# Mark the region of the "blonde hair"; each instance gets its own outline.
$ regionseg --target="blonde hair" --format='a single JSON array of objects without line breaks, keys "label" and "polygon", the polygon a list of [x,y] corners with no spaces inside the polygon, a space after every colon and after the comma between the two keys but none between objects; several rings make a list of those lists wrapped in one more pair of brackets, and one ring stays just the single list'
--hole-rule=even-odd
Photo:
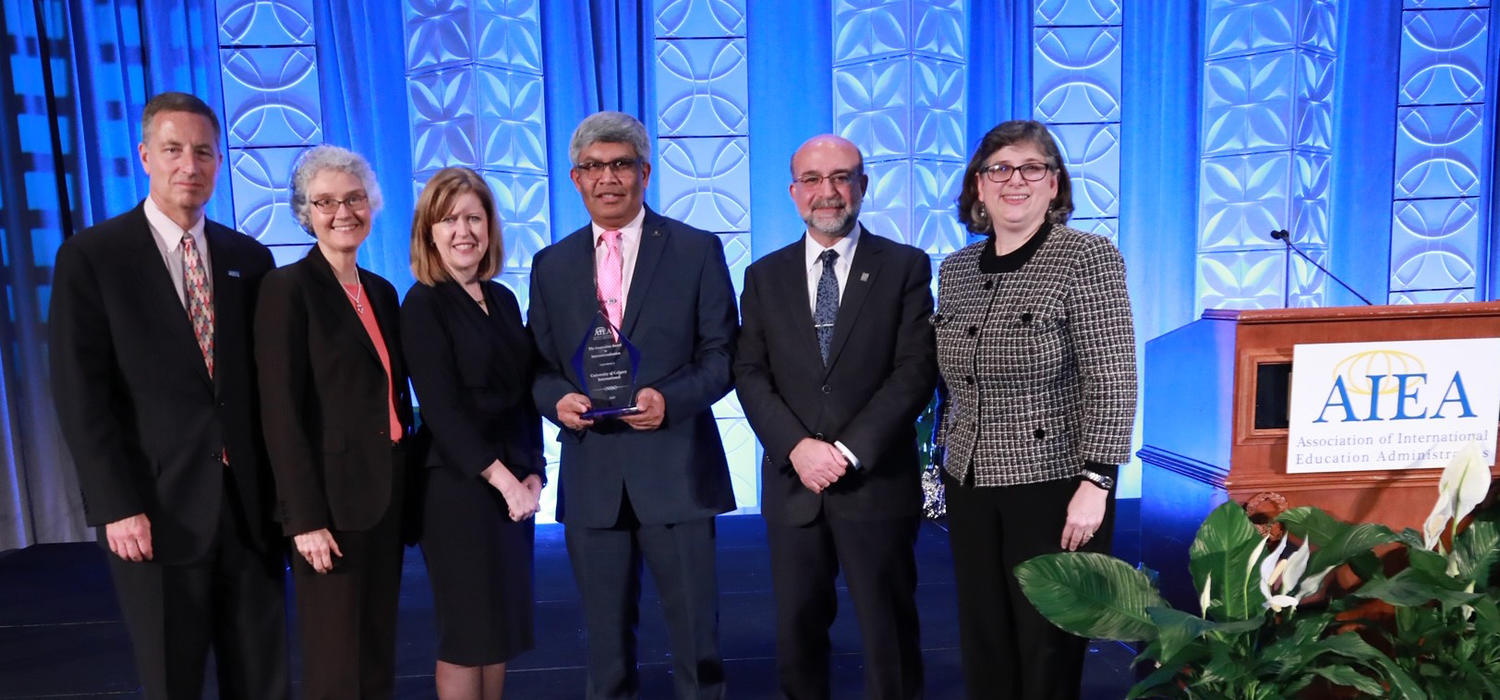
[{"label": "blonde hair", "polygon": [[477,272],[479,280],[489,280],[499,272],[503,258],[503,239],[500,219],[495,209],[493,192],[483,178],[473,170],[463,167],[450,167],[439,171],[431,177],[423,188],[414,211],[410,246],[411,268],[414,276],[420,283],[430,286],[452,279],[432,239],[432,228],[452,210],[457,199],[464,193],[472,193],[479,199],[488,219],[488,245],[485,257]]}]

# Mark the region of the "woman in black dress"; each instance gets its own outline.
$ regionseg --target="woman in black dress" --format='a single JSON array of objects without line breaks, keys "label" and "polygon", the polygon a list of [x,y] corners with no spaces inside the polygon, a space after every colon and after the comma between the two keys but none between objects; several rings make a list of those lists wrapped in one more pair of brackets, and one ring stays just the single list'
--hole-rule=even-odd
[{"label": "woman in black dress", "polygon": [[403,342],[425,430],[433,441],[428,459],[421,545],[433,590],[438,634],[435,677],[438,696],[448,698],[501,698],[506,661],[533,647],[532,596],[533,521],[544,479],[540,418],[531,400],[532,344],[513,293],[491,279],[500,268],[504,249],[491,191],[480,175],[466,168],[447,168],[434,175],[423,188],[414,215],[411,244],[412,269],[417,280],[402,304]]}]

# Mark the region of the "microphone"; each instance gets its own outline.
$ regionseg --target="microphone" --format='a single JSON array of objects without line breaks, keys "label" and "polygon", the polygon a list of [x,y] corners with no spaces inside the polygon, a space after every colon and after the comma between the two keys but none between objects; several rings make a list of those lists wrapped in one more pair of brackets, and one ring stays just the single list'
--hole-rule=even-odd
[{"label": "microphone", "polygon": [[[1332,273],[1311,257],[1297,247],[1291,240],[1289,230],[1282,229],[1270,231],[1270,237],[1274,240],[1279,240],[1283,242],[1288,251],[1293,252],[1314,266],[1326,276],[1354,295],[1367,305],[1375,305],[1370,300]],[[1287,279],[1287,284],[1290,285],[1290,267],[1288,264]]]}]

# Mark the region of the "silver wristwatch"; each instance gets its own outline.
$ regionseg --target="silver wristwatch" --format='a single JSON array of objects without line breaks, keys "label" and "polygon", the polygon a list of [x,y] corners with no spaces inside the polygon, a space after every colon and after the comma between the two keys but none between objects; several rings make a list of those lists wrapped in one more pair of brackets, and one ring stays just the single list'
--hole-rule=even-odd
[{"label": "silver wristwatch", "polygon": [[1081,471],[1082,478],[1107,491],[1113,490],[1115,483],[1115,478],[1086,469]]}]

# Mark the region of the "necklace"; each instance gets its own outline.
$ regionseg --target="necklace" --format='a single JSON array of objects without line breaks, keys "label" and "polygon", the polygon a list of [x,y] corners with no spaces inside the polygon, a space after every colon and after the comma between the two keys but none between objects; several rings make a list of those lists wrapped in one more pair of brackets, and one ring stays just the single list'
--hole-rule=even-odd
[{"label": "necklace", "polygon": [[364,307],[362,303],[362,286],[357,281],[353,286],[355,290],[352,294],[349,290],[349,285],[345,285],[341,281],[340,286],[353,304],[356,310],[357,314],[364,314]]}]

